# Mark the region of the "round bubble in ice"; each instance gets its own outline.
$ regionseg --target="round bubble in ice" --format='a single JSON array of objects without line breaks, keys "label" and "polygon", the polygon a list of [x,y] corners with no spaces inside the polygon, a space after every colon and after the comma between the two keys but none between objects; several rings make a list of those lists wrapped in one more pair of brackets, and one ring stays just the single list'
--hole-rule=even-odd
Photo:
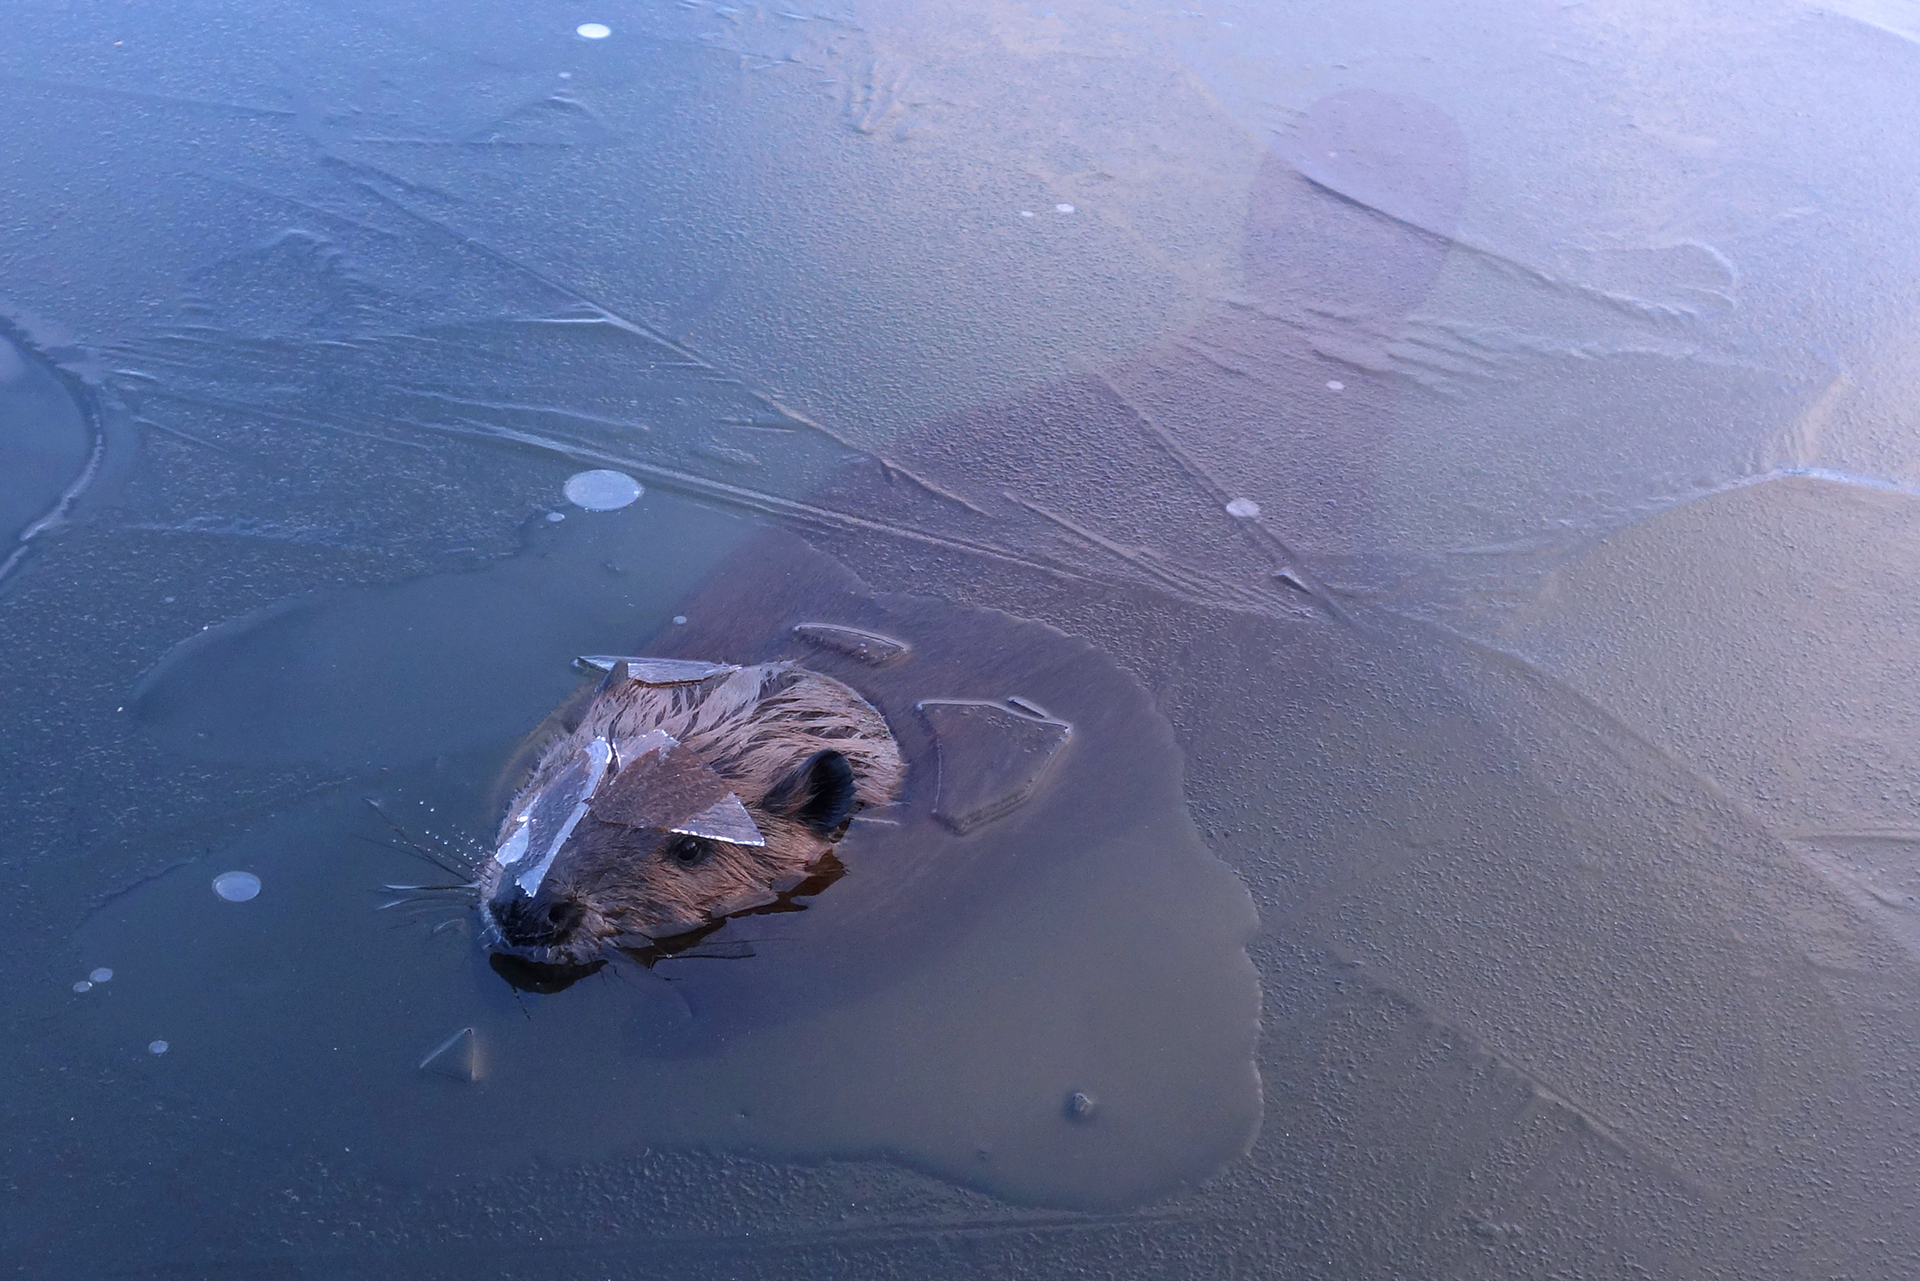
[{"label": "round bubble in ice", "polygon": [[623,472],[607,469],[595,469],[574,474],[565,482],[564,491],[567,501],[587,510],[604,511],[624,508],[638,499],[644,491],[640,483]]},{"label": "round bubble in ice", "polygon": [[1055,205],[1056,213],[1063,214],[1071,214],[1075,212],[1075,206],[1069,203],[1060,203]]},{"label": "round bubble in ice", "polygon": [[1344,383],[1337,380],[1330,380],[1325,384],[1329,390],[1338,391],[1344,390]]},{"label": "round bubble in ice", "polygon": [[110,981],[113,976],[113,970],[106,967],[99,967],[90,972],[89,979],[94,983],[104,983]]},{"label": "round bubble in ice", "polygon": [[1228,514],[1238,519],[1250,519],[1256,517],[1260,514],[1261,509],[1258,503],[1250,499],[1244,498],[1235,498],[1227,503],[1225,509]]},{"label": "round bubble in ice", "polygon": [[583,38],[595,40],[606,38],[611,35],[611,28],[605,24],[594,22],[579,24],[575,32]]},{"label": "round bubble in ice", "polygon": [[83,993],[90,990],[93,984],[86,980],[81,980],[75,982],[72,986],[72,990],[77,993]]},{"label": "round bubble in ice", "polygon": [[229,871],[216,876],[212,883],[215,893],[227,901],[242,902],[255,898],[261,890],[261,881],[254,874],[241,871]]},{"label": "round bubble in ice", "polygon": [[170,1047],[169,1042],[163,1039],[157,1039],[150,1042],[147,1047],[150,1053],[157,1055],[166,1054]]}]

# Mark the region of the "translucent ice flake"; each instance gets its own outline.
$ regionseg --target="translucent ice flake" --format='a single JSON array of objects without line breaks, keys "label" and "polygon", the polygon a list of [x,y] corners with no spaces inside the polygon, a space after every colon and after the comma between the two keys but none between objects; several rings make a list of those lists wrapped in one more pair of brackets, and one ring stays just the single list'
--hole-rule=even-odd
[{"label": "translucent ice flake", "polygon": [[808,622],[796,625],[792,630],[795,635],[814,644],[846,655],[873,666],[884,666],[900,660],[910,653],[911,647],[903,641],[872,631],[832,624]]},{"label": "translucent ice flake", "polygon": [[[585,655],[575,660],[579,666],[610,672],[625,663],[627,679],[651,685],[665,685],[695,683],[739,670],[738,665],[713,663],[702,660],[690,660],[641,656]],[[684,615],[675,620],[684,624]]]},{"label": "translucent ice flake", "polygon": [[221,898],[231,902],[244,902],[255,898],[261,891],[261,881],[256,875],[242,871],[229,871],[214,877],[212,884],[215,893]]},{"label": "translucent ice flake", "polygon": [[645,488],[629,474],[609,469],[594,469],[573,474],[565,483],[564,494],[568,501],[586,510],[601,511],[615,510],[628,506],[642,496]]},{"label": "translucent ice flake", "polygon": [[1261,512],[1259,504],[1253,500],[1245,498],[1235,498],[1227,503],[1225,507],[1226,513],[1238,519],[1251,519],[1259,516]]},{"label": "translucent ice flake", "polygon": [[934,735],[938,774],[934,816],[954,831],[962,834],[1013,811],[1032,795],[1044,771],[1070,737],[1070,726],[990,702],[927,701],[917,707]]},{"label": "translucent ice flake", "polygon": [[598,40],[607,38],[612,34],[610,26],[596,22],[583,23],[576,27],[576,34],[583,38],[591,40]]},{"label": "translucent ice flake", "polygon": [[473,1027],[465,1027],[456,1031],[428,1053],[418,1064],[419,1070],[468,1082],[478,1081],[481,1074],[477,1035]]},{"label": "translucent ice flake", "polygon": [[604,738],[594,738],[560,774],[541,784],[518,817],[527,820],[530,839],[527,857],[538,861],[518,875],[515,882],[528,895],[534,894],[575,827],[588,812],[588,799],[594,794],[611,761],[611,749]]}]

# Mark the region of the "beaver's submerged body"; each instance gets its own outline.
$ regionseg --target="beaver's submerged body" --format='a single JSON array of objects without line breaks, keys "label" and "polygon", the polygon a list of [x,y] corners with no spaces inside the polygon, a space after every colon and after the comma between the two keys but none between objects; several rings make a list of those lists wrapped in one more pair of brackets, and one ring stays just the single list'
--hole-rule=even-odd
[{"label": "beaver's submerged body", "polygon": [[778,899],[807,880],[862,806],[891,803],[905,770],[885,718],[848,686],[787,662],[741,667],[675,660],[623,658],[584,660],[609,671],[574,726],[542,751],[530,779],[510,805],[480,882],[486,941],[493,950],[546,966],[594,966],[613,949],[644,949]]}]

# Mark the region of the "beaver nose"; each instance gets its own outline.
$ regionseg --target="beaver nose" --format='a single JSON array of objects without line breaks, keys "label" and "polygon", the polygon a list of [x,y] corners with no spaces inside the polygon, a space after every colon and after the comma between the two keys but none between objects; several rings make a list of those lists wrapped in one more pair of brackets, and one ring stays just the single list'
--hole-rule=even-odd
[{"label": "beaver nose", "polygon": [[580,924],[584,915],[580,905],[568,898],[529,895],[515,885],[510,896],[497,897],[488,904],[503,938],[510,945],[519,947],[554,946],[564,941]]}]

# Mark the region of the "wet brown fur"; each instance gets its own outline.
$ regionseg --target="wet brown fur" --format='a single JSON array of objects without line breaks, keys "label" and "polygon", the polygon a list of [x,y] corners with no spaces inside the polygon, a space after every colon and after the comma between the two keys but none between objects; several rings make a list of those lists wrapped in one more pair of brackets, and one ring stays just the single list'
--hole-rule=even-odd
[{"label": "wet brown fur", "polygon": [[[634,947],[700,928],[707,923],[772,901],[806,880],[810,869],[837,844],[845,828],[823,834],[767,806],[768,794],[817,751],[841,752],[853,770],[856,800],[863,806],[889,804],[898,794],[905,770],[884,718],[851,688],[816,673],[782,662],[749,667],[697,683],[666,685],[621,682],[599,692],[586,707],[577,726],[550,743],[507,814],[516,813],[523,799],[548,784],[597,736],[619,747],[657,728],[665,731],[719,774],[739,797],[767,842],[760,848],[710,840],[697,867],[680,866],[670,854],[678,835],[603,823],[590,814],[583,818],[542,884],[542,895],[565,896],[582,914],[567,940],[547,950],[545,961],[579,964],[600,956],[607,945]],[[482,900],[492,897],[502,870],[489,859]],[[511,822],[502,825],[499,841],[510,835]]]}]

